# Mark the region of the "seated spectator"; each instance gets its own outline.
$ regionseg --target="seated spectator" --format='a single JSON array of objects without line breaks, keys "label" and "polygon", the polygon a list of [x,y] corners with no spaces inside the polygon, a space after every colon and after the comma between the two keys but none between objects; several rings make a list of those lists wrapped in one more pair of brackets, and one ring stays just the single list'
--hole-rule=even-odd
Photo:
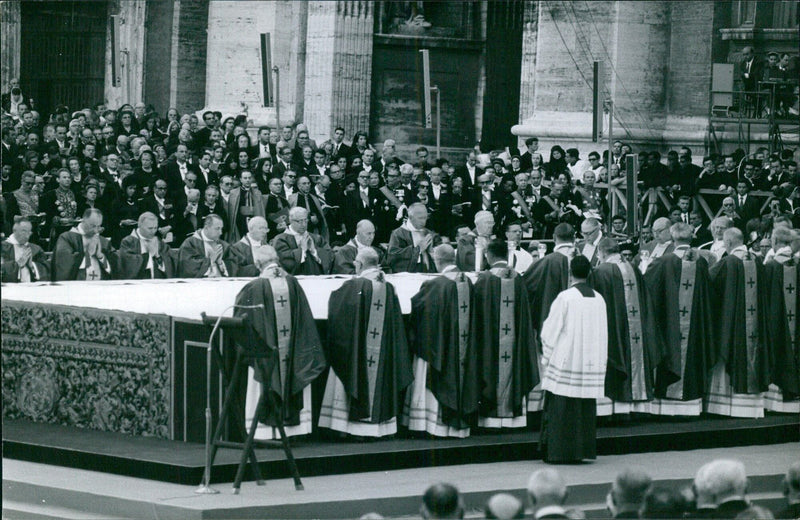
[{"label": "seated spectator", "polygon": [[32,282],[50,279],[49,267],[43,251],[38,245],[29,242],[33,229],[31,221],[27,217],[15,216],[11,235],[2,244],[2,283]]},{"label": "seated spectator", "polygon": [[639,512],[643,504],[645,496],[650,488],[652,482],[651,477],[642,470],[629,468],[625,468],[617,475],[607,498],[607,505],[614,518],[638,518]]},{"label": "seated spectator", "polygon": [[662,487],[653,487],[645,494],[638,516],[632,516],[629,518],[656,519],[682,518],[685,511],[685,503],[681,494],[674,490]]},{"label": "seated spectator", "polygon": [[109,240],[99,234],[102,228],[103,218],[102,212],[96,209],[89,209],[83,214],[81,222],[76,226],[61,234],[58,238],[53,252],[52,265],[53,281],[85,280],[90,281],[101,279],[112,279],[115,272],[115,257]]},{"label": "seated spectator", "polygon": [[783,480],[783,493],[787,501],[787,506],[776,514],[774,518],[783,519],[791,519],[800,518],[800,462],[796,462],[790,466]]},{"label": "seated spectator", "polygon": [[333,263],[333,253],[322,241],[320,236],[308,232],[308,211],[304,208],[296,207],[289,210],[289,225],[285,231],[274,238],[272,243],[279,255],[281,266],[289,273],[295,275],[316,275],[329,273]]},{"label": "seated spectator", "polygon": [[455,486],[445,483],[439,483],[431,486],[427,489],[422,499],[422,504],[420,508],[420,514],[424,520],[445,519],[460,519],[464,517],[464,507],[462,499],[458,490]]},{"label": "seated spectator", "polygon": [[255,264],[254,257],[254,250],[259,247],[266,244],[266,238],[268,230],[268,224],[264,217],[257,216],[252,218],[248,222],[248,233],[239,241],[231,246],[237,254],[236,257],[237,263],[237,276],[247,277],[259,275],[260,271]]},{"label": "seated spectator", "polygon": [[700,468],[695,479],[697,510],[714,508],[714,512],[710,514],[707,518],[733,518],[749,507],[745,494],[747,486],[747,479],[744,466],[740,461],[725,459],[717,459]]},{"label": "seated spectator", "polygon": [[555,469],[548,469],[539,470],[534,472],[529,479],[527,488],[528,496],[532,506],[535,520],[544,519],[568,518],[567,512],[564,508],[568,492],[567,487],[562,477]]},{"label": "seated spectator", "polygon": [[515,519],[521,519],[525,518],[525,511],[524,504],[516,497],[507,493],[499,493],[491,496],[484,508],[484,512],[485,518],[490,519],[508,520]]},{"label": "seated spectator", "polygon": [[203,229],[199,230],[182,242],[179,252],[179,278],[212,278],[233,276],[233,253],[228,243],[221,239],[223,224],[221,217],[211,213],[205,220]]},{"label": "seated spectator", "polygon": [[157,236],[158,226],[158,218],[154,213],[144,212],[139,216],[137,226],[130,234],[122,239],[118,253],[119,259],[119,279],[161,279],[174,277],[177,273],[175,262],[171,255],[169,246]]}]

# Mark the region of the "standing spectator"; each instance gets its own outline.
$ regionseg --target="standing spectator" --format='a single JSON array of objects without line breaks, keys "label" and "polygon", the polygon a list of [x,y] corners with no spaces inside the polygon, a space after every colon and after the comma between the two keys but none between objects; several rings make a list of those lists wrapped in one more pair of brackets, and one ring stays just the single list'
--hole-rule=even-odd
[{"label": "standing spectator", "polygon": [[557,296],[541,329],[542,349],[542,388],[545,392],[542,422],[541,446],[545,462],[557,463],[572,462],[596,458],[596,399],[604,397],[604,383],[607,359],[607,327],[606,306],[603,298],[585,282],[591,271],[590,261],[581,255],[575,257],[570,264],[571,287]]}]

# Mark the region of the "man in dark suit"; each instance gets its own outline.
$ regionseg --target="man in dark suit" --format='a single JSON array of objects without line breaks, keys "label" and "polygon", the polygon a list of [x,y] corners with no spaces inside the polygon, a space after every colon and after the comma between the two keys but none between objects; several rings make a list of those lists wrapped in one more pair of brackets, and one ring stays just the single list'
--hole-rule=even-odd
[{"label": "man in dark suit", "polygon": [[272,241],[273,238],[286,229],[288,222],[289,203],[283,195],[283,184],[280,178],[272,178],[268,184],[269,192],[264,196],[265,212],[266,217],[269,223],[268,241]]},{"label": "man in dark suit", "polygon": [[168,189],[166,181],[162,179],[157,179],[154,184],[153,192],[144,197],[140,202],[140,212],[153,212],[158,218],[158,229],[159,235],[164,242],[170,245],[174,242],[174,234],[177,223],[176,210],[173,200],[168,195]]},{"label": "man in dark suit", "polygon": [[188,147],[184,144],[179,144],[176,149],[175,154],[175,160],[167,162],[163,169],[164,177],[167,182],[169,196],[176,200],[182,195],[185,184],[185,176],[190,170],[197,174],[196,166],[188,162]]},{"label": "man in dark suit", "polygon": [[377,188],[368,187],[370,173],[362,171],[358,173],[357,180],[358,185],[357,189],[352,192],[346,194],[344,202],[344,218],[348,236],[349,237],[355,236],[357,223],[364,219],[374,221],[375,215],[379,202],[382,198],[380,193]]},{"label": "man in dark suit", "polygon": [[756,57],[752,46],[747,46],[742,51],[742,60],[740,63],[740,77],[743,91],[748,92],[745,97],[751,105],[752,115],[758,115],[760,107],[754,105],[757,101],[758,96],[752,93],[758,90],[758,82],[762,80],[764,68],[763,63],[760,59]]},{"label": "man in dark suit", "polygon": [[520,167],[521,171],[527,171],[532,169],[532,155],[538,151],[538,138],[534,137],[531,137],[525,140],[525,145],[527,150],[520,156]]},{"label": "man in dark suit", "polygon": [[203,147],[207,146],[210,139],[211,132],[216,126],[216,117],[212,111],[205,111],[202,116],[205,126],[194,133],[194,140],[198,147],[202,149]]},{"label": "man in dark suit", "polygon": [[205,149],[199,153],[199,158],[196,170],[197,176],[196,186],[201,192],[204,192],[205,188],[210,185],[218,185],[218,178],[216,173],[210,169],[210,167],[212,156],[212,150]]},{"label": "man in dark suit", "polygon": [[533,511],[535,520],[546,519],[564,519],[569,518],[566,511],[563,507],[567,497],[567,487],[562,477],[555,469],[549,468],[545,468],[534,472],[529,479],[527,487],[527,492]]},{"label": "man in dark suit", "polygon": [[608,496],[607,503],[614,519],[631,518],[639,518],[639,510],[643,504],[646,495],[651,486],[652,480],[650,476],[641,470],[629,468],[624,468],[616,477]]},{"label": "man in dark suit", "polygon": [[478,178],[484,173],[483,169],[477,166],[477,157],[474,151],[470,151],[466,159],[466,163],[455,168],[454,176],[462,178],[464,183],[464,188],[467,190],[478,187]]},{"label": "man in dark suit", "polygon": [[736,211],[741,218],[743,228],[750,219],[759,217],[761,202],[757,199],[749,195],[751,188],[749,183],[746,179],[742,179],[736,183],[736,194],[733,198],[735,203]]},{"label": "man in dark suit", "polygon": [[331,156],[331,160],[336,161],[340,157],[349,157],[352,149],[343,142],[345,131],[342,127],[336,127],[333,134],[331,141],[333,145],[333,151]]},{"label": "man in dark suit", "polygon": [[287,146],[285,146],[279,149],[278,157],[277,161],[273,164],[272,171],[272,175],[275,177],[282,178],[287,171],[296,171],[292,163],[292,149]]},{"label": "man in dark suit", "polygon": [[693,237],[691,243],[691,247],[699,247],[713,241],[713,237],[707,226],[704,223],[702,213],[700,210],[695,210],[690,213],[690,224],[693,229]]}]

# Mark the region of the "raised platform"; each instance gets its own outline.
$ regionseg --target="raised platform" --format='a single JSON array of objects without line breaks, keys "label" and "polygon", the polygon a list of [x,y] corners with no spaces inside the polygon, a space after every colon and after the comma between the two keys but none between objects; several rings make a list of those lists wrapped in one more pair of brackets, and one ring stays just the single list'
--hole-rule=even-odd
[{"label": "raised platform", "polygon": [[[4,457],[34,462],[96,471],[186,485],[197,485],[201,480],[204,462],[204,445],[134,436],[18,420],[6,420],[3,425],[2,444]],[[539,459],[537,431],[524,430],[512,433],[480,433],[465,439],[435,439],[403,437],[369,442],[353,442],[320,438],[318,434],[303,440],[293,439],[295,456],[302,477],[485,463]],[[800,417],[792,415],[770,415],[762,419],[731,419],[710,417],[692,420],[653,418],[636,418],[627,425],[598,428],[598,455],[609,455],[783,443],[800,441]],[[281,450],[259,449],[257,453],[262,471],[266,479],[288,479],[288,470]],[[221,448],[212,472],[213,482],[229,482],[233,480],[240,452]],[[532,414],[530,418],[536,422],[539,416]]]}]

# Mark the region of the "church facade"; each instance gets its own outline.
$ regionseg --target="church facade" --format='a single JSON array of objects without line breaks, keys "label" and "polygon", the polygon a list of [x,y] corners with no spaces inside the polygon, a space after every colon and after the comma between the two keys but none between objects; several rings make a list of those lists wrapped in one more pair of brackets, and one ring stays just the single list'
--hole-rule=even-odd
[{"label": "church facade", "polygon": [[177,0],[173,1],[111,0],[86,2],[2,2],[2,89],[16,76],[44,112],[63,102],[73,109],[104,103],[111,107],[144,100],[163,115],[173,106],[183,113],[214,109],[230,115],[246,110],[253,126],[305,122],[318,143],[330,136],[335,127],[344,126],[348,140],[356,131],[367,131],[372,143],[394,138],[400,148],[435,144],[435,128],[425,128],[421,50],[429,49],[432,85],[439,87],[442,149],[455,153],[481,142],[485,149],[511,145],[528,135],[584,148],[592,138],[592,63],[598,60],[606,64],[602,81],[615,100],[615,135],[630,142],[665,147],[680,143],[702,149],[706,138],[713,63],[738,63],[742,48],[751,44],[762,58],[769,51],[798,53],[797,2],[756,0],[676,2],[666,1],[520,1],[380,2],[349,0],[299,2],[286,0]]}]

